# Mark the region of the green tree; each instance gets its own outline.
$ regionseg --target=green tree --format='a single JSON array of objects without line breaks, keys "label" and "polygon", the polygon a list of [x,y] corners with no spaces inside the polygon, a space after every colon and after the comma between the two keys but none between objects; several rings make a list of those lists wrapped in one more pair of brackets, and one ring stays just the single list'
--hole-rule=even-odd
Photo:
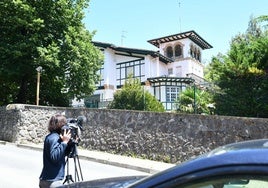
[{"label": "green tree", "polygon": [[119,89],[114,95],[114,99],[110,105],[109,106],[110,109],[118,109],[135,110],[154,111],[159,112],[163,112],[165,111],[163,106],[161,102],[160,102],[152,95],[147,91],[146,92],[138,79],[136,79],[128,78],[120,91]]},{"label": "green tree", "polygon": [[216,58],[214,56],[210,65],[210,70],[208,76],[219,88],[215,94],[214,99],[216,106],[216,113],[220,115],[245,116],[252,117],[268,117],[268,103],[267,99],[268,85],[267,79],[268,61],[268,52],[267,48],[268,44],[268,35],[267,31],[262,31],[255,19],[250,19],[249,26],[245,34],[239,34],[232,39],[229,52],[225,55],[219,54]]},{"label": "green tree", "polygon": [[91,43],[93,34],[86,30],[82,20],[84,17],[84,11],[89,5],[89,0],[42,0],[38,1],[32,0],[2,0],[0,3],[0,14],[1,18],[0,23],[0,80],[1,98],[0,105],[4,105],[10,103],[24,103],[35,104],[36,92],[36,77],[37,73],[36,68],[42,65],[43,71],[41,74],[40,97],[40,104],[48,105],[69,106],[69,99],[75,98],[80,99],[92,94],[95,88],[95,83],[100,79],[96,72],[102,67],[103,58],[102,53]]},{"label": "green tree", "polygon": [[[254,20],[259,23],[268,22],[268,15],[263,15],[258,17]],[[267,27],[268,25],[267,23],[266,25],[263,25]]]},{"label": "green tree", "polygon": [[188,113],[205,114],[212,114],[214,110],[214,105],[212,101],[212,97],[209,91],[203,90],[205,89],[201,89],[194,87],[188,87],[188,88],[180,93],[178,100],[178,104],[179,104],[177,111],[180,112]]}]

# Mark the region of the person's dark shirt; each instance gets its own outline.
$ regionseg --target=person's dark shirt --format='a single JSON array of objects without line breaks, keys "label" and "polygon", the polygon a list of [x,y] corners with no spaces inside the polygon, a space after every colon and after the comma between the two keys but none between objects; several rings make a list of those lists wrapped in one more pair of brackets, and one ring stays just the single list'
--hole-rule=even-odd
[{"label": "person's dark shirt", "polygon": [[65,150],[67,146],[67,144],[61,141],[59,133],[53,132],[46,136],[44,143],[43,154],[43,168],[40,177],[41,180],[54,181],[61,180],[64,178],[65,162]]}]

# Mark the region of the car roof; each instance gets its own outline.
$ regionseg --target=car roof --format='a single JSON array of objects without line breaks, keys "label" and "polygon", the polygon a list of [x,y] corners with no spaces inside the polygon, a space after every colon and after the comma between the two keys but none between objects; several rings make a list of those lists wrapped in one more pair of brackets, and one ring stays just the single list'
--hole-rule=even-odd
[{"label": "car roof", "polygon": [[250,165],[268,165],[268,139],[261,139],[259,140],[253,140],[240,142],[226,145],[215,149],[208,153],[182,163],[175,166],[159,173],[155,174],[140,181],[141,182],[146,182],[150,185],[150,180],[154,181],[155,178],[161,179],[164,183],[164,181],[191,173],[197,172],[203,170],[227,166]]},{"label": "car roof", "polygon": [[234,143],[219,147],[205,154],[198,157],[185,162],[173,167],[173,169],[180,168],[182,172],[183,166],[186,166],[186,168],[197,169],[211,167],[221,165],[247,164],[251,163],[252,164],[268,164],[268,139],[261,139],[259,140],[253,140]]},{"label": "car roof", "polygon": [[217,148],[206,154],[209,155],[215,155],[222,152],[232,151],[241,150],[239,151],[244,150],[261,149],[267,149],[268,147],[268,139],[259,139],[255,140],[250,140],[238,142],[225,145]]},{"label": "car roof", "polygon": [[268,157],[264,154],[268,154],[268,139],[262,139],[258,140],[252,140],[234,143],[222,146],[215,149],[210,152],[207,153],[196,158],[189,160],[174,167],[174,168],[178,168],[182,169],[183,166],[191,167],[191,169],[199,169],[203,167],[206,168],[210,166],[226,165],[243,164],[250,164],[248,163],[257,164],[268,164]]}]

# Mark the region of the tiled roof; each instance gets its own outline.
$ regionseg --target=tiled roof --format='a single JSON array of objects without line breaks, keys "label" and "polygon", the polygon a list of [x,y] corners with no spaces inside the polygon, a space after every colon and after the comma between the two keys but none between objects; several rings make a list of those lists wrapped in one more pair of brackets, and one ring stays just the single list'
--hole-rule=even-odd
[{"label": "tiled roof", "polygon": [[148,40],[148,42],[155,46],[159,48],[159,44],[183,39],[188,38],[194,42],[198,45],[204,50],[204,49],[208,49],[213,48],[212,45],[211,45],[207,42],[194,31],[192,30],[193,31],[189,31],[172,35],[167,36],[159,38]]},{"label": "tiled roof", "polygon": [[173,60],[161,54],[157,51],[147,50],[134,48],[120,47],[114,45],[109,43],[106,43],[94,41],[92,42],[95,46],[103,48],[110,48],[116,51],[116,53],[120,53],[119,52],[128,54],[129,55],[151,55],[153,57],[159,57],[160,61],[161,61],[167,64],[173,62]]}]

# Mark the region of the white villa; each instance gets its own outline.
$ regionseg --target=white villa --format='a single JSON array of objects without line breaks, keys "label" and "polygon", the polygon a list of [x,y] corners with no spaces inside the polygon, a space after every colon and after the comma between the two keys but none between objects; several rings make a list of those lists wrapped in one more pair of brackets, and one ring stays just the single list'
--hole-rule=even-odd
[{"label": "white villa", "polygon": [[113,96],[116,91],[121,88],[130,74],[139,79],[144,87],[145,90],[147,90],[164,104],[166,111],[170,111],[174,109],[174,103],[180,92],[190,85],[198,85],[204,83],[203,74],[202,53],[203,50],[212,48],[212,46],[192,30],[185,32],[163,37],[150,40],[148,42],[158,48],[158,51],[122,47],[116,46],[112,44],[100,42],[93,42],[95,46],[99,47],[104,53],[104,63],[103,67],[100,71],[102,78],[98,85],[94,95],[85,100],[86,106],[94,108],[105,108],[109,102],[113,100]]}]

